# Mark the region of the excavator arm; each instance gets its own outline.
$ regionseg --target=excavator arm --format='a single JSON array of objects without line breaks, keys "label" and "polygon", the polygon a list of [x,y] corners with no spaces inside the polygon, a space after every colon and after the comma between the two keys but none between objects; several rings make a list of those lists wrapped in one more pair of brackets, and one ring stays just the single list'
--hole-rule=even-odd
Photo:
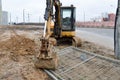
[{"label": "excavator arm", "polygon": [[[54,27],[53,25],[54,29],[53,34],[55,37],[60,37],[61,35],[61,20],[60,22],[61,18],[60,10],[61,12],[60,8],[61,4],[59,0],[46,0],[46,6],[44,18],[46,22],[47,26],[46,30],[47,29],[46,33],[49,35],[50,35],[50,28],[51,24],[50,26],[52,20],[54,23]],[[53,6],[55,9],[55,16],[53,13]]]},{"label": "excavator arm", "polygon": [[[52,69],[56,69],[58,65],[58,60],[56,52],[54,50],[53,43],[50,39],[51,33],[51,26],[55,27],[54,28],[54,36],[56,35],[57,37],[60,36],[61,32],[60,34],[61,30],[61,26],[59,25],[61,25],[60,21],[61,23],[60,18],[60,1],[58,0],[46,0],[46,6],[44,18],[45,20],[44,33],[40,40],[41,41],[41,45],[39,51],[40,52],[36,60],[35,65],[37,68]],[[51,25],[54,20],[53,10],[53,6],[55,6],[55,21],[54,23],[56,24],[52,25]]]},{"label": "excavator arm", "polygon": [[[51,50],[49,46],[53,45],[51,41],[49,39],[51,35],[51,26],[55,27],[53,29],[55,30],[53,32],[54,36],[59,37],[60,37],[61,31],[61,23],[60,19],[61,21],[60,17],[61,19],[60,10],[60,1],[58,0],[46,0],[46,6],[44,18],[45,20],[44,33],[42,38],[41,39],[41,47],[40,51],[42,55],[43,53],[43,56],[45,55],[47,57],[40,57],[44,59],[48,59],[48,57],[51,58],[52,58],[51,54],[53,54],[49,52],[51,52]],[[53,11],[53,7],[55,7],[55,15],[54,17]],[[52,24],[53,21],[54,23],[54,25],[50,25]],[[48,49],[50,50],[47,50]]]}]

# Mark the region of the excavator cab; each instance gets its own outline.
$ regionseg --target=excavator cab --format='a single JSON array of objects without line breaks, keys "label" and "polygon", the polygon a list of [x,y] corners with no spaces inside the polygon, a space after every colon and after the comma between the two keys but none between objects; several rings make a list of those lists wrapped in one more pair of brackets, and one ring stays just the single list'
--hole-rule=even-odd
[{"label": "excavator cab", "polygon": [[[77,37],[76,37],[75,33],[75,29],[76,15],[76,6],[75,8],[72,4],[71,6],[61,7],[61,12],[60,10],[61,14],[61,34],[62,38],[60,39],[64,39],[60,41],[69,42],[67,43],[71,44],[76,47],[79,46],[81,46],[81,39]],[[59,38],[58,40],[60,40]]]},{"label": "excavator cab", "polygon": [[61,21],[62,27],[62,31],[75,31],[75,22],[76,18],[75,20],[76,16],[75,18],[75,12],[76,8],[74,7],[73,6],[73,5],[69,7],[61,7]]}]

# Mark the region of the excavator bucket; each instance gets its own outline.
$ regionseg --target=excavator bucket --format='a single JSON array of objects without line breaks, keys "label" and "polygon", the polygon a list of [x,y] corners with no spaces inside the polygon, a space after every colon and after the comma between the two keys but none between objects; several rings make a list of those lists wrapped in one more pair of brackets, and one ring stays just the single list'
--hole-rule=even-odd
[{"label": "excavator bucket", "polygon": [[55,70],[57,68],[58,64],[58,60],[56,54],[52,54],[53,58],[51,59],[39,59],[37,58],[35,62],[36,69],[37,68],[46,69]]},{"label": "excavator bucket", "polygon": [[52,43],[49,39],[41,38],[41,47],[39,52],[40,52],[35,61],[35,66],[38,68],[46,69],[50,69],[55,70],[57,68],[58,64],[58,58]]}]

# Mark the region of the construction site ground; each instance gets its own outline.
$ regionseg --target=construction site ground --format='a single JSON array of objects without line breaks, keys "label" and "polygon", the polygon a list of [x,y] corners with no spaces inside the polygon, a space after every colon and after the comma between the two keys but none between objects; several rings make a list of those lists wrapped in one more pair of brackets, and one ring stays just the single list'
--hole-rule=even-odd
[{"label": "construction site ground", "polygon": [[[28,26],[30,25],[24,26],[14,26],[10,25],[12,26],[0,26],[0,80],[51,80],[49,76],[42,70],[40,69],[36,69],[36,67],[34,65],[34,59],[37,54],[38,52],[39,54],[40,40],[41,35],[42,37],[43,32],[43,28],[40,26]],[[84,50],[105,56],[112,58],[116,58],[114,56],[114,51],[103,46],[97,45],[99,44],[92,43],[86,40],[85,42],[83,39],[82,44],[82,46],[77,48]],[[58,52],[62,49],[71,46],[69,45],[60,45],[55,47]],[[78,67],[78,69],[75,69],[73,73],[71,72],[70,71],[71,75],[76,73],[77,75],[77,71],[80,70],[82,71],[81,68]],[[89,72],[90,73],[88,69],[86,68],[90,65],[84,64],[86,65],[81,65],[83,66],[87,65],[84,68],[85,72]],[[94,74],[90,80],[95,79],[93,80],[98,79],[100,80],[97,76],[97,79],[95,74]],[[119,75],[115,75],[111,80],[116,77],[116,79],[114,80],[118,80],[120,79]],[[62,58],[65,62],[67,58],[66,57],[62,57]],[[106,78],[106,76],[102,76],[104,80],[109,80],[104,78]],[[114,71],[110,71],[111,73],[109,74],[115,73]],[[74,57],[74,55],[72,55],[68,57]],[[77,61],[73,62],[77,64]],[[95,67],[94,65],[91,69]],[[90,79],[85,79],[85,80],[89,80]],[[97,63],[97,61],[95,60],[96,62],[94,63]],[[119,70],[118,66],[117,69],[118,70]],[[83,75],[85,74],[80,73]],[[109,69],[107,68],[106,68],[107,70]],[[89,64],[91,63],[90,61]],[[108,75],[111,76],[113,75]],[[103,72],[102,74],[104,74]],[[81,78],[80,80],[82,80]]]}]

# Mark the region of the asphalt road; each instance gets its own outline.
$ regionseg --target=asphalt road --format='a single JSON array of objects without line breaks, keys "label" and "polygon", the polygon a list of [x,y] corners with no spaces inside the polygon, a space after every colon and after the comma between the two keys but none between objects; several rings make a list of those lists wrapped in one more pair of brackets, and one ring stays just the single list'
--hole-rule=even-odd
[{"label": "asphalt road", "polygon": [[79,30],[86,31],[93,33],[94,33],[104,36],[112,38],[114,38],[114,29],[106,29],[94,28],[78,28]]},{"label": "asphalt road", "polygon": [[76,32],[78,33],[76,35],[84,40],[96,43],[97,44],[105,47],[110,49],[114,49],[114,29],[107,29],[93,28],[77,28]]}]

